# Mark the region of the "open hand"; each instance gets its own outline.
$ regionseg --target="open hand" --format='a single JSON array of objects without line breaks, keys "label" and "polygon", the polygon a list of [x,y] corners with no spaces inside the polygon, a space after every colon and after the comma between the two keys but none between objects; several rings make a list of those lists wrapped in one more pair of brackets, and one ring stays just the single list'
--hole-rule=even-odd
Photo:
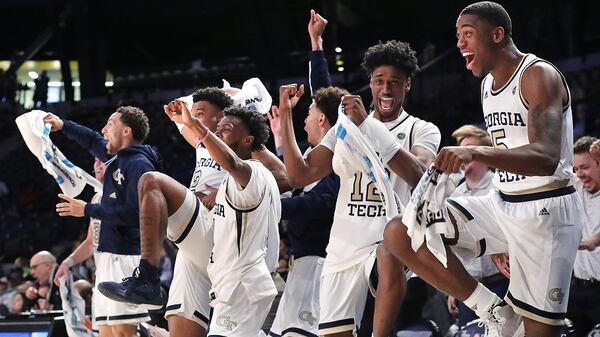
[{"label": "open hand", "polygon": [[84,212],[85,206],[87,203],[81,200],[73,198],[63,194],[58,194],[59,198],[63,199],[64,201],[56,205],[56,210],[59,216],[65,216],[84,217]]}]

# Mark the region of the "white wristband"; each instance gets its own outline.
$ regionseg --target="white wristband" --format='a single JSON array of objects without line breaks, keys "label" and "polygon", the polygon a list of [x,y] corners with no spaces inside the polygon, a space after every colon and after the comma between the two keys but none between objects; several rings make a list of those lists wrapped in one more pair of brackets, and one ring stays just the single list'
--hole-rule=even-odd
[{"label": "white wristband", "polygon": [[184,126],[185,126],[184,124],[175,122],[176,125],[180,133],[181,133]]},{"label": "white wristband", "polygon": [[75,264],[73,258],[70,256],[66,258],[63,262],[65,264],[70,268]]}]

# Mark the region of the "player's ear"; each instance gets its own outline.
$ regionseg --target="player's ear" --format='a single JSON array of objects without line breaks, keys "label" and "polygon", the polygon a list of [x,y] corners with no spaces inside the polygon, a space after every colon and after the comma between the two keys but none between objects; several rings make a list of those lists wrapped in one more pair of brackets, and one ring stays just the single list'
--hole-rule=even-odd
[{"label": "player's ear", "polygon": [[492,30],[492,39],[494,43],[499,43],[503,41],[505,37],[505,32],[503,27],[497,27]]},{"label": "player's ear", "polygon": [[409,92],[411,88],[412,84],[411,78],[409,76],[408,78],[405,82],[404,84],[405,86],[405,92]]},{"label": "player's ear", "polygon": [[254,141],[254,137],[255,136],[249,135],[247,136],[246,136],[242,139],[243,143],[249,147],[251,147]]}]

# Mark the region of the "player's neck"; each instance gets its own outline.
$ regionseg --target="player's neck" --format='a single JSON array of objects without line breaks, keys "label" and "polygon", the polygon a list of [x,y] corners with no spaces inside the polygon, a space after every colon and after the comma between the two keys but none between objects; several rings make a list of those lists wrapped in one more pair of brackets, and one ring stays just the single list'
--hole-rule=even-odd
[{"label": "player's neck", "polygon": [[521,52],[512,44],[500,50],[494,68],[490,72],[494,79],[494,89],[500,88],[506,84],[512,77],[512,76],[519,66],[522,60],[525,56],[525,54]]},{"label": "player's neck", "polygon": [[488,171],[486,170],[484,171],[475,171],[470,174],[466,176],[465,183],[466,183],[469,190],[472,190],[478,187]]}]

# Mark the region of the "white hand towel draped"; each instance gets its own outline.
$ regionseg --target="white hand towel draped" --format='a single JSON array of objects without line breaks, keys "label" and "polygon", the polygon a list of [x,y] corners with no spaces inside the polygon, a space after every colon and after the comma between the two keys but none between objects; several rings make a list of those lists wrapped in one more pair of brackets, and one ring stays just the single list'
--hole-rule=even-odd
[{"label": "white hand towel draped", "polygon": [[[241,107],[245,107],[251,110],[264,114],[268,113],[270,111],[272,103],[272,98],[265,86],[258,78],[251,78],[244,82],[240,91],[233,96],[234,105]],[[223,79],[223,88],[230,88],[231,86],[228,81]]]},{"label": "white hand towel draped", "polygon": [[60,277],[60,287],[59,289],[62,302],[62,306],[66,330],[69,337],[92,337],[93,335],[92,331],[85,326],[85,302],[78,292],[74,285],[72,274],[70,273],[66,276]]},{"label": "white hand towel draped", "polygon": [[56,181],[64,194],[73,197],[78,196],[83,190],[87,184],[91,185],[96,192],[102,192],[102,184],[97,180],[86,172],[69,161],[57,147],[52,142],[49,136],[51,125],[43,123],[43,118],[49,113],[39,110],[33,110],[18,117],[15,121],[24,140],[29,149],[38,159],[44,168]]},{"label": "white hand towel draped", "polygon": [[450,228],[452,228],[450,221],[446,219],[445,203],[446,199],[455,189],[457,185],[455,180],[452,176],[437,169],[431,164],[414,189],[401,221],[407,226],[407,233],[411,239],[412,250],[417,251],[425,241],[430,252],[447,268],[447,257],[444,243],[440,234],[446,234],[451,233]]},{"label": "white hand towel draped", "polygon": [[[338,109],[338,120],[335,126],[336,136],[344,145],[350,158],[345,158],[367,175],[377,188],[384,204],[386,211],[386,216],[388,220],[400,214],[401,210],[401,205],[397,196],[394,191],[388,176],[381,160],[372,144],[373,140],[366,137],[361,131],[342,110],[342,104]],[[388,156],[382,154],[382,158],[387,158]],[[371,122],[366,120],[363,124]],[[381,153],[383,149],[378,149]],[[388,132],[386,128],[385,132]]]}]

